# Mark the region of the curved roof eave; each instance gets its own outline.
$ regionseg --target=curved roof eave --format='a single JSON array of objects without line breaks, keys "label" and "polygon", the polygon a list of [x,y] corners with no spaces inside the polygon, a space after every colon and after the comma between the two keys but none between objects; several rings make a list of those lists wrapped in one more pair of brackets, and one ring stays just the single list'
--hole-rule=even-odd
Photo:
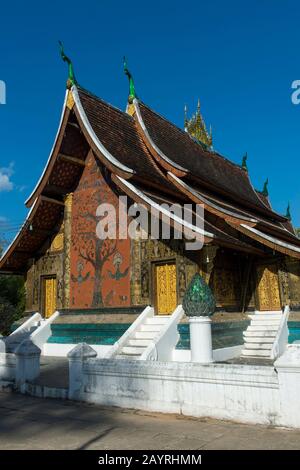
[{"label": "curved roof eave", "polygon": [[144,203],[149,207],[151,207],[157,211],[161,215],[169,217],[173,222],[179,224],[185,228],[189,231],[203,238],[207,238],[211,240],[215,238],[214,234],[206,231],[186,221],[169,211],[164,207],[163,207],[141,191],[128,181],[116,175],[112,175],[112,179],[123,189],[125,193],[129,194],[134,200],[142,201]]},{"label": "curved roof eave", "polygon": [[184,189],[185,193],[191,196],[194,196],[194,202],[198,202],[202,203],[207,206],[208,210],[213,209],[214,214],[219,213],[216,215],[224,215],[224,219],[229,217],[237,222],[242,223],[242,221],[246,221],[252,224],[257,224],[258,220],[253,218],[237,214],[224,208],[222,208],[216,204],[209,201],[203,196],[197,193],[192,187],[188,185],[170,172],[168,172],[168,176],[176,186],[179,189]]},{"label": "curved roof eave", "polygon": [[81,103],[77,88],[74,84],[71,89],[73,96],[75,104],[75,112],[77,117],[82,124],[87,133],[86,137],[98,157],[102,162],[108,166],[111,171],[117,171],[121,172],[124,178],[129,178],[136,173],[133,170],[123,164],[106,149],[97,136],[92,127]]},{"label": "curved roof eave", "polygon": [[5,263],[10,255],[14,250],[20,240],[22,236],[23,231],[30,222],[34,215],[36,211],[41,200],[40,198],[36,198],[28,213],[24,222],[21,228],[3,254],[0,260],[0,270]]},{"label": "curved roof eave", "polygon": [[235,228],[248,236],[253,239],[271,248],[284,254],[287,254],[293,257],[300,259],[300,247],[291,244],[277,239],[260,231],[253,227],[243,224],[239,226],[235,226]]},{"label": "curved roof eave", "polygon": [[189,170],[177,164],[167,157],[154,142],[149,133],[142,117],[139,107],[138,100],[135,98],[133,101],[136,117],[137,115],[137,122],[144,136],[146,141],[147,147],[152,149],[152,155],[153,153],[159,156],[161,163],[167,171],[171,171],[175,172],[179,176],[184,176],[189,173]]},{"label": "curved roof eave", "polygon": [[46,164],[42,174],[30,196],[25,203],[25,205],[30,208],[36,198],[43,190],[47,182],[56,159],[61,145],[69,115],[70,110],[67,106],[68,96],[71,92],[74,99],[75,107],[75,112],[77,108],[78,113],[77,113],[86,133],[90,140],[98,157],[111,168],[111,170],[121,172],[122,176],[127,178],[133,175],[134,171],[120,162],[112,155],[108,151],[100,141],[93,130],[90,124],[83,108],[78,93],[77,88],[74,84],[70,90],[66,90],[66,92],[63,106],[60,121],[54,143],[51,150]]},{"label": "curved roof eave", "polygon": [[34,189],[31,194],[25,202],[26,207],[31,207],[34,202],[36,198],[37,192],[41,185],[44,186],[45,184],[46,177],[49,176],[49,171],[51,171],[51,165],[56,157],[57,151],[57,147],[59,147],[61,143],[63,136],[63,132],[62,132],[65,128],[69,111],[66,105],[67,103],[68,95],[69,91],[66,89],[65,97],[62,110],[59,124],[55,139],[46,164],[44,168],[43,172]]}]

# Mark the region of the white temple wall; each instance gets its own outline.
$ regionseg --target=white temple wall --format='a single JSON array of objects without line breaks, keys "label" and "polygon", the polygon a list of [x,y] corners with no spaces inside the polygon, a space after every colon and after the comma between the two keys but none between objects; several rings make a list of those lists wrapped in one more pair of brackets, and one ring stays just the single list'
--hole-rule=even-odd
[{"label": "white temple wall", "polygon": [[[176,413],[198,417],[210,417],[250,423],[271,424],[276,425],[281,424],[280,397],[278,376],[273,367],[223,364],[200,365],[196,363],[135,361],[115,360],[88,359],[82,363],[81,378],[70,375],[70,381],[69,398],[76,399],[108,406],[115,406],[167,413]],[[81,387],[77,386],[81,379]]]}]

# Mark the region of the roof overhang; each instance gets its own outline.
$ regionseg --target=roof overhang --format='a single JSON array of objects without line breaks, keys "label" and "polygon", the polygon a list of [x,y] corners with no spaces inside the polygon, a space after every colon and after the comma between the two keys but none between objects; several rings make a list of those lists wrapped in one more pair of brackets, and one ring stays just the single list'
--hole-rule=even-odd
[{"label": "roof overhang", "polygon": [[141,114],[138,101],[137,99],[134,99],[133,104],[134,104],[135,112],[134,117],[136,117],[137,126],[140,134],[145,144],[150,152],[156,160],[166,171],[171,171],[177,176],[183,176],[187,175],[189,171],[185,168],[179,165],[174,162],[163,153],[159,147],[155,144],[148,131]]},{"label": "roof overhang", "polygon": [[134,170],[124,165],[114,156],[108,151],[99,139],[93,129],[90,123],[82,105],[80,99],[77,88],[74,84],[70,92],[72,92],[75,104],[74,110],[77,118],[81,126],[81,128],[88,142],[93,150],[95,154],[111,171],[121,175],[123,178],[128,179],[134,174]]},{"label": "roof overhang", "polygon": [[204,230],[201,228],[186,221],[167,209],[164,205],[159,204],[155,201],[148,195],[144,192],[137,188],[130,182],[116,175],[112,175],[112,179],[116,184],[119,187],[133,200],[138,203],[144,205],[149,210],[153,209],[159,217],[167,217],[170,222],[172,226],[178,225],[182,227],[186,235],[193,237],[199,241],[204,243],[208,243],[212,242],[215,237],[214,234]]},{"label": "roof overhang", "polygon": [[235,229],[239,231],[256,241],[276,251],[289,256],[300,259],[300,247],[294,245],[290,243],[282,241],[277,238],[264,233],[256,228],[243,224],[238,226],[234,226]]},{"label": "roof overhang", "polygon": [[40,194],[45,186],[50,175],[52,170],[61,145],[69,116],[70,110],[67,105],[69,92],[70,91],[66,90],[64,102],[58,128],[52,148],[46,164],[42,174],[35,187],[28,199],[26,200],[25,204],[29,209],[35,201],[37,197],[38,193]]},{"label": "roof overhang", "polygon": [[26,269],[27,261],[31,258],[35,257],[36,253],[50,236],[55,234],[53,227],[61,220],[64,208],[64,203],[52,199],[44,196],[39,196],[34,202],[20,230],[0,259],[0,268],[1,272],[24,272]]},{"label": "roof overhang", "polygon": [[197,191],[189,185],[170,172],[168,172],[168,178],[176,187],[197,204],[203,204],[208,211],[222,218],[226,221],[230,221],[231,223],[236,224],[246,222],[252,226],[256,225],[258,221],[254,218],[236,213],[233,209],[232,211],[222,207],[216,203],[210,201],[198,191]]}]

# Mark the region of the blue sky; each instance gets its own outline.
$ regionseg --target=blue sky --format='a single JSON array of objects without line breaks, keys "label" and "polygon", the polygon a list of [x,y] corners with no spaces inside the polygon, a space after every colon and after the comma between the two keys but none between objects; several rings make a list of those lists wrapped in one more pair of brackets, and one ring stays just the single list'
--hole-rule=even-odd
[{"label": "blue sky", "polygon": [[125,54],[134,77],[137,91],[142,100],[181,127],[183,123],[183,109],[185,102],[192,113],[200,96],[205,123],[213,125],[214,148],[238,164],[247,150],[249,172],[254,186],[261,190],[264,181],[268,176],[271,201],[275,210],[284,213],[290,200],[294,224],[300,226],[299,156],[300,152],[299,130],[300,107],[291,103],[291,83],[300,77],[300,3],[288,0],[259,0],[162,1],[113,1],[92,0],[65,2],[40,2],[27,0],[1,3],[0,54],[0,80],[5,81],[7,89],[7,104],[0,107],[0,232],[10,230],[5,236],[10,239],[26,214],[24,202],[39,178],[49,154],[57,128],[65,89],[66,67],[59,57],[57,40],[62,39],[66,52],[73,60],[77,79],[81,85],[120,108],[125,109],[128,87],[122,68],[122,58]]}]

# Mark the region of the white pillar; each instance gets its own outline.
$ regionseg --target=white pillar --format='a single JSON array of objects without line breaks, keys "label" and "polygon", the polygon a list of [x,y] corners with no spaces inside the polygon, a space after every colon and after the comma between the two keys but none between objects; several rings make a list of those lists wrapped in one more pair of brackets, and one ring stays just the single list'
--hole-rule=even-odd
[{"label": "white pillar", "polygon": [[31,381],[38,377],[40,373],[40,360],[41,350],[30,340],[25,340],[18,346],[15,352],[16,360],[16,386],[22,393],[26,392],[26,382]]},{"label": "white pillar", "polygon": [[85,343],[80,343],[68,353],[69,367],[69,391],[68,395],[69,399],[81,400],[84,387],[84,377],[83,370],[84,364],[88,359],[97,357],[97,352],[91,347]]},{"label": "white pillar", "polygon": [[200,317],[191,316],[189,317],[190,333],[191,357],[191,362],[204,363],[209,363],[213,362],[212,340],[211,331],[211,318],[204,316],[198,316]]}]

